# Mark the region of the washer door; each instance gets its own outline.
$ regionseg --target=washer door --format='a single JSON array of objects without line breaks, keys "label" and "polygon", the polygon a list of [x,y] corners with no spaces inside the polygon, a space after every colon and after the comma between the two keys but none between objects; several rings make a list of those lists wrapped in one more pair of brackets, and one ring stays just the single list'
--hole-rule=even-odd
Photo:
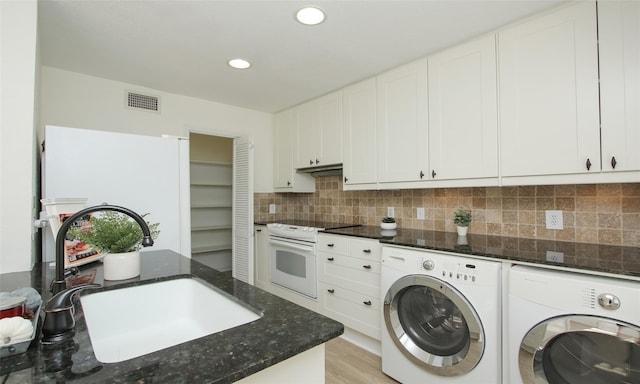
[{"label": "washer door", "polygon": [[519,367],[524,383],[545,383],[558,384],[572,383],[591,384],[640,383],[640,327],[627,323],[603,317],[580,315],[565,315],[546,320],[533,327],[522,340],[519,352]]},{"label": "washer door", "polygon": [[433,277],[422,275],[409,275],[398,280],[388,290],[385,297],[383,310],[386,327],[392,340],[405,356],[429,372],[442,376],[457,376],[466,374],[478,364],[483,354],[485,341],[484,331],[478,315],[466,298],[450,284]]}]

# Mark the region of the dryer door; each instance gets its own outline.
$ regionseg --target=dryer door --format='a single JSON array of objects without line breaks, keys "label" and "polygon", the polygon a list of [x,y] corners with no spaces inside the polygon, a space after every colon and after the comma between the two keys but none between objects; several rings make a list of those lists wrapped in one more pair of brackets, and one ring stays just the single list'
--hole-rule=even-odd
[{"label": "dryer door", "polygon": [[595,316],[577,315],[565,315],[552,318],[539,323],[528,332],[521,343],[519,353],[519,366],[524,383],[572,383],[591,384],[640,383],[640,327],[613,319]]},{"label": "dryer door", "polygon": [[387,291],[384,302],[384,317],[386,328],[395,344],[408,358],[428,371],[441,376],[459,376],[471,371],[479,362],[483,354],[485,343],[484,331],[478,315],[466,298],[450,284],[433,277],[422,275],[409,275],[398,280]]}]

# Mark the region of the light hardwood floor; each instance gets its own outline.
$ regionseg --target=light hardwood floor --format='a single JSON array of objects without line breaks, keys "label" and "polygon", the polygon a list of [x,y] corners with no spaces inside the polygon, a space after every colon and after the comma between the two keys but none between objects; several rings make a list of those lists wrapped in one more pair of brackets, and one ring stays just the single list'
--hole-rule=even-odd
[{"label": "light hardwood floor", "polygon": [[396,384],[397,382],[384,374],[381,370],[381,361],[380,357],[338,337],[327,342],[325,346],[325,384]]}]

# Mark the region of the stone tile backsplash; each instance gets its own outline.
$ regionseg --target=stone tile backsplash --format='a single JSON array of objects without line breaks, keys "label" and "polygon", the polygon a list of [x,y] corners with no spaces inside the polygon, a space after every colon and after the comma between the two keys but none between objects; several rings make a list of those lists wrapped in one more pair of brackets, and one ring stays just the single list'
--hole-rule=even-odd
[{"label": "stone tile backsplash", "polygon": [[[513,237],[573,241],[577,242],[632,246],[640,247],[640,183],[623,184],[523,186],[517,187],[489,187],[363,191],[343,191],[341,176],[316,177],[316,192],[311,194],[303,193],[254,193],[254,220],[259,221],[280,221],[285,219],[316,220],[335,222],[348,222],[366,225],[377,225],[382,217],[386,215],[387,207],[394,207],[399,227],[405,228],[456,232],[453,220],[455,209],[459,207],[471,208],[473,217],[468,233],[499,235]],[[563,230],[548,230],[545,226],[545,210],[563,210]],[[425,208],[425,220],[417,220],[416,208]],[[276,214],[269,214],[269,204],[276,204]]]}]

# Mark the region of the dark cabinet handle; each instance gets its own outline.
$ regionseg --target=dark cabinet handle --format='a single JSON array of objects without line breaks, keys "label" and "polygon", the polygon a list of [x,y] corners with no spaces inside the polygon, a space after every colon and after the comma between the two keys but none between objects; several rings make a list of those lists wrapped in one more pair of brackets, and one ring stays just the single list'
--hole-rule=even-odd
[{"label": "dark cabinet handle", "polygon": [[334,261],[334,257],[328,257],[327,260],[330,261]]},{"label": "dark cabinet handle", "polygon": [[289,181],[287,181],[287,186],[291,186],[291,182]]},{"label": "dark cabinet handle", "polygon": [[362,303],[369,306],[373,304],[371,302],[369,299],[368,301],[365,301]]},{"label": "dark cabinet handle", "polygon": [[345,175],[344,179],[344,183],[347,183],[348,181],[348,179]]},{"label": "dark cabinet handle", "polygon": [[435,178],[436,174],[435,170],[432,170],[432,178]]},{"label": "dark cabinet handle", "polygon": [[332,243],[327,244],[328,247],[334,247],[334,244]]},{"label": "dark cabinet handle", "polygon": [[371,265],[363,265],[363,268],[367,269],[371,269]]},{"label": "dark cabinet handle", "polygon": [[612,156],[611,161],[611,165],[614,170],[617,164],[617,162],[614,156]]},{"label": "dark cabinet handle", "polygon": [[364,249],[363,252],[366,253],[371,253],[371,249]]},{"label": "dark cabinet handle", "polygon": [[336,291],[333,289],[327,289],[328,292],[332,294]]},{"label": "dark cabinet handle", "polygon": [[261,232],[263,230],[261,229],[256,229],[257,232]]},{"label": "dark cabinet handle", "polygon": [[316,157],[315,164],[319,164],[319,161]]},{"label": "dark cabinet handle", "polygon": [[424,175],[423,171],[419,171],[421,172],[419,173],[420,179],[423,179]]},{"label": "dark cabinet handle", "polygon": [[591,165],[592,165],[589,158],[588,160],[587,158],[586,165],[587,170],[590,170]]}]

